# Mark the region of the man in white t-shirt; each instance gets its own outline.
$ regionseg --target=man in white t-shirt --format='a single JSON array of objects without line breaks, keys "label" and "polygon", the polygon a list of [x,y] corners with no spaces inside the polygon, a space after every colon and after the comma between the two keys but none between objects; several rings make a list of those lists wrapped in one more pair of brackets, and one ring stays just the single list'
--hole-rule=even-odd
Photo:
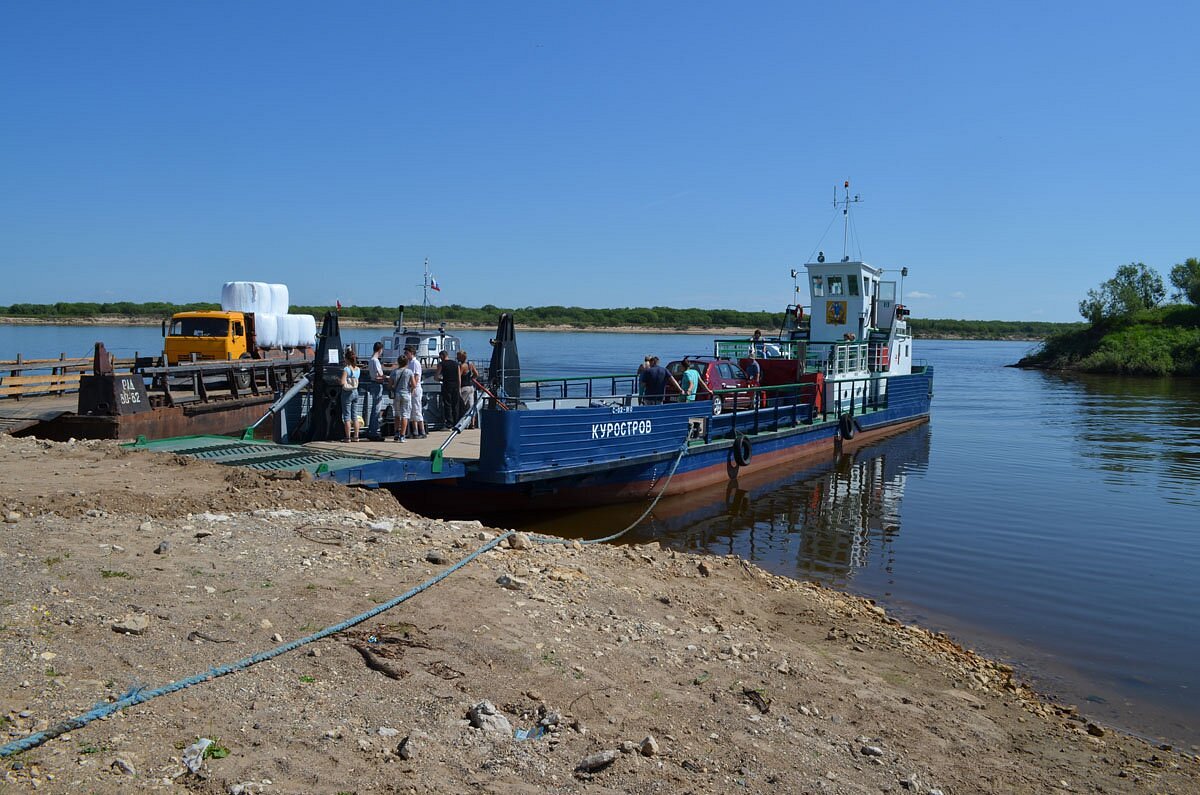
[{"label": "man in white t-shirt", "polygon": [[412,353],[408,366],[414,373],[416,377],[416,385],[413,391],[410,412],[410,419],[412,431],[414,438],[423,438],[427,436],[427,432],[422,410],[423,392],[421,384],[423,369],[417,356],[415,348],[409,346],[405,348]]}]

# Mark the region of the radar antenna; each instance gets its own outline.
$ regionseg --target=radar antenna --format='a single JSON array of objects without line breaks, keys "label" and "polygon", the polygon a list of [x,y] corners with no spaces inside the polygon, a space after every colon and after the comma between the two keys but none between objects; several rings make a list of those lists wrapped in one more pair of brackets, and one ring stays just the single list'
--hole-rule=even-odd
[{"label": "radar antenna", "polygon": [[844,181],[844,197],[838,200],[836,185],[834,189],[833,204],[835,208],[842,208],[844,219],[843,256],[842,261],[845,262],[849,261],[848,248],[848,233],[850,218],[849,210],[852,204],[862,203],[863,199],[856,193],[852,198],[849,193],[849,180]]}]

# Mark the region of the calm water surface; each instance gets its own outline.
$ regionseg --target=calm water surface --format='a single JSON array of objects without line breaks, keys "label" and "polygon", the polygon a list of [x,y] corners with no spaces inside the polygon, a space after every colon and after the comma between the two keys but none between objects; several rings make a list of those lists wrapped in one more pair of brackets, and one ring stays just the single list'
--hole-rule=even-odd
[{"label": "calm water surface", "polygon": [[[733,487],[663,501],[637,531],[639,541],[652,538],[683,548],[736,553],[780,574],[814,580],[878,599],[895,615],[949,632],[965,644],[1012,662],[1040,688],[1079,705],[1086,713],[1132,731],[1187,746],[1200,743],[1200,685],[1195,684],[1200,637],[1200,382],[1061,376],[1004,368],[1031,347],[1028,343],[919,341],[917,355],[936,366],[932,423],[849,454]],[[697,336],[522,332],[518,338],[526,377],[630,372],[648,352],[669,358],[708,351],[709,341]],[[95,338],[122,355],[161,348],[158,328],[0,327],[0,357],[88,353]],[[621,529],[645,506],[620,506],[568,515],[520,518],[518,525],[586,536]],[[461,334],[473,356],[486,359],[488,332]],[[376,339],[378,330],[353,330],[345,335],[356,342]]]}]

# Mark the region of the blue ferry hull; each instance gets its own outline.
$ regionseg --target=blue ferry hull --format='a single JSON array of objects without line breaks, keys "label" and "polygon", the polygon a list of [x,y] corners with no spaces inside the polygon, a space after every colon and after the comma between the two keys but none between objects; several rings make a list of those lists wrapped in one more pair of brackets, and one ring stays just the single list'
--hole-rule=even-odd
[{"label": "blue ferry hull", "polygon": [[853,439],[845,439],[837,417],[814,416],[810,404],[781,402],[777,405],[714,416],[708,403],[681,403],[652,406],[593,405],[548,410],[514,411],[490,410],[482,417],[481,459],[454,478],[387,484],[407,508],[445,515],[474,515],[491,511],[553,509],[648,499],[665,490],[666,495],[680,494],[797,461],[834,455],[840,446],[857,445],[928,420],[932,393],[932,367],[921,372],[887,378],[887,399],[882,405],[851,415]]}]

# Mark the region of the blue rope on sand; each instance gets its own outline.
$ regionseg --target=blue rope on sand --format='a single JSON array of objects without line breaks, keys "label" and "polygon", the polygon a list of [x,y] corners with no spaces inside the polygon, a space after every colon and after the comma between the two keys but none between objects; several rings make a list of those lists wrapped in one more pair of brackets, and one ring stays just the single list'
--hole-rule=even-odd
[{"label": "blue rope on sand", "polygon": [[[513,535],[514,531],[508,531],[487,542],[453,565],[432,578],[387,602],[347,620],[277,647],[166,685],[150,689],[142,687],[131,688],[123,697],[111,703],[100,704],[85,714],[65,720],[46,730],[29,735],[0,747],[0,758],[7,757],[36,747],[54,738],[122,710],[247,668],[360,624],[416,596],[440,582]],[[625,534],[643,520],[663,496],[687,449],[685,441],[658,495],[644,513],[631,525],[618,533],[606,537],[580,542],[589,545],[613,540]],[[569,545],[574,542],[537,535],[533,540],[546,544],[556,543]]]}]

